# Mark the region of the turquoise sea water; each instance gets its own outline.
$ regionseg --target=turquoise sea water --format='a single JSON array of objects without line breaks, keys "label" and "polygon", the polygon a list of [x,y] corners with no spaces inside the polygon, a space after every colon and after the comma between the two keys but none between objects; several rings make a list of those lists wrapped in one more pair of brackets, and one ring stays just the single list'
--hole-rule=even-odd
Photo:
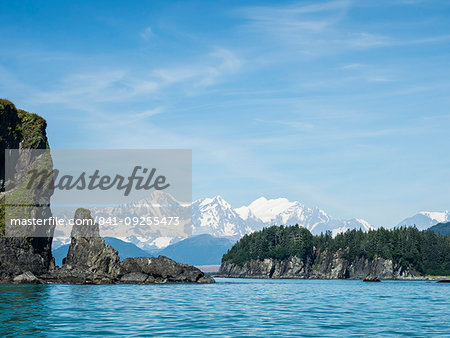
[{"label": "turquoise sea water", "polygon": [[0,285],[0,336],[10,336],[14,337],[27,335],[46,336],[85,336],[89,335],[108,336],[198,336],[207,334],[233,336],[301,335],[305,336],[394,335],[423,336],[450,336],[450,284],[416,281],[384,281],[380,283],[364,283],[360,281],[340,280],[277,280],[217,279],[217,284],[205,285],[177,284],[141,285]]}]

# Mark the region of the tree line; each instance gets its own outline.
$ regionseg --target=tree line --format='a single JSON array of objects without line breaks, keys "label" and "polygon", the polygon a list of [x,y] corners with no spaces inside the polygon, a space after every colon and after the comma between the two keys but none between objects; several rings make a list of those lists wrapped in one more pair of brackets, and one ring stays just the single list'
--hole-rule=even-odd
[{"label": "tree line", "polygon": [[241,266],[251,260],[261,260],[267,258],[282,260],[295,256],[305,261],[313,259],[314,251],[320,250],[320,252],[328,251],[334,254],[341,249],[344,253],[343,258],[350,260],[362,257],[370,259],[377,257],[388,259],[406,268],[412,268],[425,275],[450,275],[450,236],[437,234],[432,231],[420,231],[414,227],[403,227],[390,230],[382,228],[365,232],[361,230],[350,230],[339,234],[333,238],[330,231],[314,236],[305,228],[298,225],[293,226],[272,226],[251,234],[244,235],[223,257],[222,262],[228,261]]}]

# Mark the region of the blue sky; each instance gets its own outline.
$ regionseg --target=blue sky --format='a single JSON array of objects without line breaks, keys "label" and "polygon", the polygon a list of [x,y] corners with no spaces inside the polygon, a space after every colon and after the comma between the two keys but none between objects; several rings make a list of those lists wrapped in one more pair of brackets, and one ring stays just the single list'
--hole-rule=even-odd
[{"label": "blue sky", "polygon": [[301,1],[297,2],[263,1],[194,1],[190,2],[122,1],[69,2],[59,1],[0,1],[0,96],[11,100],[19,107],[47,118],[50,142],[52,148],[191,148],[193,152],[193,195],[194,199],[220,194],[236,208],[261,196],[269,198],[284,197],[321,208],[333,216],[344,218],[361,217],[375,225],[392,225],[421,210],[442,211],[450,209],[450,3],[442,1]]}]

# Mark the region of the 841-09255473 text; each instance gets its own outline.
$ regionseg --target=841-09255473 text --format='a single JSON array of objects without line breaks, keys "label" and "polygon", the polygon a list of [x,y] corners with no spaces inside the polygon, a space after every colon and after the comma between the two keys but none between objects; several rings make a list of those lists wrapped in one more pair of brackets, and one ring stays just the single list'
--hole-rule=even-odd
[{"label": "841-09255473 text", "polygon": [[[161,217],[157,216],[140,217],[134,216],[129,216],[121,218],[119,217],[109,217],[97,216],[92,219],[68,219],[59,217],[41,218],[11,218],[10,221],[12,225],[62,225],[67,224],[71,226],[75,224],[80,225],[88,225],[97,223],[101,226],[106,225],[110,225],[112,226],[117,225],[136,226],[140,225],[145,226],[159,225],[176,226],[180,224],[180,216],[165,216]],[[77,224],[81,222],[86,224]]]}]

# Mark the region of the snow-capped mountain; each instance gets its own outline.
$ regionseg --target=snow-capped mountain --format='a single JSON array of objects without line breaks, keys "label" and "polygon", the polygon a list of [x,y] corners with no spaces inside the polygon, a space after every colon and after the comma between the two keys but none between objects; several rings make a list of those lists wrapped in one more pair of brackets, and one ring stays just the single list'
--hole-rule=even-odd
[{"label": "snow-capped mountain", "polygon": [[405,219],[398,224],[397,227],[404,226],[416,226],[420,230],[425,230],[436,224],[441,223],[450,222],[450,211],[438,212],[431,212],[423,211],[411,217]]},{"label": "snow-capped mountain", "polygon": [[241,237],[246,233],[251,232],[251,228],[247,227],[244,221],[228,202],[226,202],[220,195],[213,198],[207,198],[195,201],[192,205],[192,213],[193,235],[208,234],[218,237]]},{"label": "snow-capped mountain", "polygon": [[319,208],[309,208],[296,201],[292,202],[284,198],[273,199],[259,198],[249,205],[234,209],[222,197],[218,196],[217,197],[198,200],[193,203],[192,211],[193,213],[193,234],[208,233],[217,236],[223,236],[232,237],[237,239],[248,233],[254,232],[271,225],[291,225],[298,224],[305,227],[313,233],[317,234],[328,230],[333,232],[334,235],[349,229],[359,229],[368,230],[373,228],[369,223],[361,219],[341,220],[332,218]]},{"label": "snow-capped mountain", "polygon": [[245,220],[258,221],[264,223],[264,226],[268,225],[289,225],[298,224],[305,227],[314,233],[321,233],[330,230],[336,233],[344,231],[348,229],[358,229],[369,230],[374,228],[366,221],[361,219],[341,220],[332,218],[322,210],[316,207],[310,208],[296,201],[292,202],[285,198],[269,199],[262,197],[253,202],[248,206],[244,206],[236,209],[236,212]]},{"label": "snow-capped mountain", "polygon": [[[292,202],[285,198],[269,199],[262,197],[245,206],[235,209],[220,196],[209,198],[200,199],[190,204],[182,204],[165,192],[152,193],[148,198],[135,203],[116,206],[91,209],[93,217],[127,219],[157,217],[180,215],[185,222],[174,228],[163,224],[148,226],[140,222],[133,226],[124,222],[113,224],[106,224],[100,225],[100,232],[102,236],[119,238],[132,243],[144,250],[151,251],[163,248],[192,235],[208,234],[217,237],[226,237],[236,241],[247,234],[272,225],[293,225],[298,224],[308,229],[315,235],[329,230],[334,235],[349,229],[359,229],[368,230],[374,228],[367,222],[360,219],[343,220],[332,218],[319,208],[310,208],[296,201]],[[64,214],[64,218],[71,218],[74,212]],[[70,229],[65,229],[66,237],[70,236]]]},{"label": "snow-capped mountain", "polygon": [[318,208],[309,208],[298,202],[291,202],[285,198],[271,199],[269,200],[263,197],[256,200],[249,205],[236,209],[239,214],[246,220],[250,215],[266,224],[275,225],[289,225],[298,224],[303,226],[312,231],[322,224],[328,224],[332,219],[323,211]]},{"label": "snow-capped mountain", "polygon": [[253,210],[248,207],[244,207],[233,209],[229,203],[220,196],[197,200],[192,205],[192,213],[193,235],[204,234],[206,233],[218,237],[230,237],[235,239],[239,239],[244,235],[261,229],[269,224],[269,223],[257,215]]},{"label": "snow-capped mountain", "polygon": [[[91,209],[93,217],[139,218],[172,216],[179,215],[185,221],[176,227],[169,227],[164,224],[154,225],[148,227],[140,223],[133,227],[127,227],[122,223],[114,225],[105,224],[100,227],[102,236],[116,237],[132,243],[143,249],[151,252],[161,249],[193,235],[207,234],[217,237],[226,237],[236,241],[247,234],[272,225],[292,225],[297,224],[306,228],[314,234],[319,234],[326,231],[331,231],[333,235],[353,229],[369,230],[375,228],[363,219],[355,218],[348,220],[337,219],[330,216],[324,211],[316,207],[310,208],[296,201],[290,201],[286,198],[268,199],[261,197],[246,206],[234,208],[220,196],[209,198],[200,199],[192,203],[181,203],[165,192],[154,192],[148,198],[132,203],[112,207],[96,208]],[[422,231],[438,223],[450,222],[450,211],[444,212],[421,212],[400,222],[398,226],[415,226]],[[55,234],[62,238],[55,239],[55,246],[59,246],[69,241],[70,229],[56,229]],[[65,219],[73,218],[74,210],[64,214]]]},{"label": "snow-capped mountain", "polygon": [[[95,208],[91,210],[92,216],[97,218],[102,217],[106,218],[113,217],[117,218],[116,224],[100,224],[100,233],[106,237],[141,237],[145,238],[172,237],[186,237],[191,235],[191,207],[183,204],[175,199],[172,195],[162,191],[154,191],[149,196],[134,203],[118,205],[113,207]],[[174,221],[168,224],[168,218],[179,217],[177,226]],[[162,222],[163,217],[167,220]]]}]

